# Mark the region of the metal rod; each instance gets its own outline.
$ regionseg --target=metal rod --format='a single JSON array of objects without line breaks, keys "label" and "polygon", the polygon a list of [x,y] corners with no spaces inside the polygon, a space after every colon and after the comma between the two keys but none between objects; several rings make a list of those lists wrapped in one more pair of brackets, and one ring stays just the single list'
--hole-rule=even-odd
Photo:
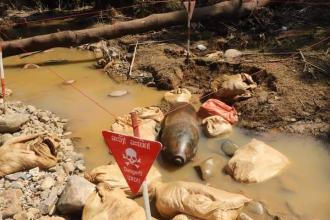
[{"label": "metal rod", "polygon": [[188,27],[187,35],[187,39],[188,37],[187,42],[187,63],[189,66],[190,50],[190,21],[191,5],[191,0],[189,0],[188,3],[188,24],[187,29]]},{"label": "metal rod", "polygon": [[4,104],[4,111],[6,115],[7,109],[6,97],[5,86],[5,80],[3,64],[2,53],[2,45],[0,41],[0,71],[1,81],[2,93]]},{"label": "metal rod", "polygon": [[[146,179],[145,179],[142,185],[143,196],[144,202],[144,206],[146,215],[146,219],[148,220],[152,220],[150,208],[149,199],[148,191],[148,187]],[[139,129],[138,124],[137,116],[136,112],[131,112],[131,116],[132,122],[133,132],[135,137],[140,137]]]}]

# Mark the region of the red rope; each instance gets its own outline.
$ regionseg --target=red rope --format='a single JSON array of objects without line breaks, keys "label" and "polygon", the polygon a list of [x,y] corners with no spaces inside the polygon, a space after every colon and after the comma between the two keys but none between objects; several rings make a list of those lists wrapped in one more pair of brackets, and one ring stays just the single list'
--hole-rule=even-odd
[{"label": "red rope", "polygon": [[[98,103],[90,97],[75,86],[72,84],[68,84],[79,93],[85,97],[99,107],[108,113],[115,118],[115,119],[120,120],[116,115]],[[34,56],[32,55],[31,57],[38,62],[49,71],[55,75],[59,78],[64,82],[67,82],[67,80],[62,77],[62,76],[58,74],[50,68],[45,65],[42,61],[38,59]],[[1,34],[9,40],[11,40],[11,38],[10,38],[0,30],[0,34]],[[20,46],[18,46],[23,52],[28,53],[25,49]],[[125,123],[130,126],[132,125]]]}]

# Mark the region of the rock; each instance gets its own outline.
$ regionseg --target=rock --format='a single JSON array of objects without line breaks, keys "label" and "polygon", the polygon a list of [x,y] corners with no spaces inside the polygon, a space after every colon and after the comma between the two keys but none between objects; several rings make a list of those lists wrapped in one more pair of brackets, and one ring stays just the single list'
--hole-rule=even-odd
[{"label": "rock", "polygon": [[40,196],[42,200],[43,199],[44,200],[48,198],[50,193],[50,189],[47,189],[43,191]]},{"label": "rock", "polygon": [[21,177],[23,173],[22,172],[18,172],[16,173],[10,174],[4,177],[7,179],[11,181],[16,181]]},{"label": "rock", "polygon": [[238,220],[253,220],[253,219],[244,213],[240,213],[237,219]]},{"label": "rock", "polygon": [[247,206],[246,205],[247,210],[256,214],[263,215],[264,212],[262,204],[258,203],[260,202],[250,201],[252,202],[249,202]]},{"label": "rock", "polygon": [[[8,89],[5,89],[6,98],[7,97],[8,97],[13,93],[12,90]],[[1,90],[0,93],[0,97],[3,98],[3,95]]]},{"label": "rock", "polygon": [[29,115],[27,114],[12,113],[4,116],[0,118],[0,133],[13,133],[19,131],[21,126],[29,121]]},{"label": "rock", "polygon": [[30,208],[29,207],[28,212],[34,214],[32,215],[36,215],[40,213],[40,210],[36,208]]},{"label": "rock", "polygon": [[25,69],[35,69],[40,68],[38,65],[34,64],[27,64],[22,68]]},{"label": "rock", "polygon": [[88,198],[93,192],[95,189],[95,185],[83,178],[78,176],[72,176],[69,180],[60,198],[57,206],[59,211],[64,214],[79,214],[81,213],[86,202]]},{"label": "rock", "polygon": [[55,185],[55,181],[52,177],[48,176],[42,181],[42,182],[40,186],[40,189],[43,190],[50,189],[51,187]]},{"label": "rock", "polygon": [[127,91],[125,90],[117,90],[119,91],[115,91],[109,94],[109,96],[114,97],[119,97],[127,94]]},{"label": "rock", "polygon": [[37,110],[36,107],[32,106],[33,105],[29,105],[27,106],[27,110],[29,113],[33,113]]},{"label": "rock", "polygon": [[69,80],[61,84],[65,85],[69,85],[74,83],[76,81],[74,80]]},{"label": "rock", "polygon": [[11,186],[12,189],[19,189],[23,188],[23,184],[19,182],[14,182]]},{"label": "rock", "polygon": [[74,165],[70,162],[66,162],[63,166],[64,170],[65,171],[67,175],[71,174],[75,169]]},{"label": "rock", "polygon": [[56,206],[54,205],[51,209],[48,214],[49,215],[51,216],[55,214],[56,210]]},{"label": "rock", "polygon": [[58,199],[57,195],[50,195],[46,200],[40,203],[40,210],[41,214],[45,215],[49,213],[58,200]]},{"label": "rock", "polygon": [[225,51],[224,56],[226,58],[234,58],[239,57],[243,55],[243,53],[235,49],[229,49]]},{"label": "rock", "polygon": [[203,45],[197,45],[197,49],[198,49],[202,51],[206,50],[207,48]]},{"label": "rock", "polygon": [[51,119],[47,116],[45,116],[41,118],[40,121],[44,123],[46,123]]},{"label": "rock", "polygon": [[20,199],[23,195],[22,191],[19,189],[10,189],[5,191],[0,195],[0,196],[5,198],[7,201],[7,208],[2,211],[3,219],[10,218],[21,211],[22,211],[22,208],[19,201]]},{"label": "rock", "polygon": [[32,220],[34,217],[32,213],[29,213],[25,211],[22,211],[18,213],[13,216],[13,220]]},{"label": "rock", "polygon": [[77,170],[83,171],[81,172],[85,171],[86,168],[85,167],[83,164],[78,164],[77,168],[79,169]]},{"label": "rock", "polygon": [[202,179],[205,180],[212,178],[218,171],[219,173],[221,169],[220,168],[221,162],[220,164],[220,159],[214,158],[210,158],[206,160],[194,167],[197,171]]},{"label": "rock", "polygon": [[61,123],[68,123],[68,119],[61,119]]},{"label": "rock", "polygon": [[236,144],[229,140],[227,140],[221,144],[221,148],[224,153],[229,156],[233,156],[238,148],[239,148]]},{"label": "rock", "polygon": [[13,135],[12,135],[8,133],[1,135],[0,138],[0,147],[2,145],[7,141],[12,138],[13,138]]},{"label": "rock", "polygon": [[38,220],[66,220],[64,218],[56,216],[49,217],[47,216],[43,216]]},{"label": "rock", "polygon": [[32,168],[34,169],[29,170],[29,174],[33,176],[34,177],[38,177],[39,175],[39,167],[35,167],[37,168]]}]

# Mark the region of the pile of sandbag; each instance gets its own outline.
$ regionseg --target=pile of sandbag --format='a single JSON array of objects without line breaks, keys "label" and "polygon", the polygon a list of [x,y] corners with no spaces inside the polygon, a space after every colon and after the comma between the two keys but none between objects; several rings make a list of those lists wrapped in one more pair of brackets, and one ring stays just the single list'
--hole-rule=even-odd
[{"label": "pile of sandbag", "polygon": [[[156,187],[156,205],[157,209],[162,216],[167,219],[172,218],[181,213],[198,218],[208,220],[235,220],[241,210],[244,206],[244,204],[250,202],[251,200],[239,194],[234,194],[197,183],[189,182],[185,182],[177,181],[179,182],[165,183]],[[184,219],[183,217],[187,217],[186,219],[190,219],[187,216],[180,216]],[[177,217],[175,218],[179,219],[181,218]]]},{"label": "pile of sandbag", "polygon": [[229,161],[226,167],[227,172],[233,177],[236,181],[246,183],[256,183],[260,182],[265,181],[279,174],[281,170],[289,164],[289,160],[282,154],[278,151],[265,144],[264,142],[254,139],[251,142],[241,147],[236,151],[234,155]]},{"label": "pile of sandbag", "polygon": [[101,183],[97,185],[97,190],[90,195],[84,207],[83,211],[82,220],[145,220],[146,218],[144,209],[141,207],[134,201],[130,199],[126,198],[125,192],[118,188],[112,188],[105,183]]},{"label": "pile of sandbag", "polygon": [[[113,164],[100,166],[92,170],[93,171],[89,174],[85,173],[85,178],[91,182],[95,184],[104,183],[108,184],[110,188],[119,188],[124,191],[127,196],[133,198],[131,197],[137,196],[142,194],[142,190],[141,188],[137,194],[133,194],[128,185],[119,167],[116,163],[111,163]],[[152,166],[147,176],[147,180],[148,188],[149,192],[153,193],[155,189],[156,186],[162,183],[162,176],[156,167]]]},{"label": "pile of sandbag", "polygon": [[213,137],[227,135],[231,133],[232,131],[232,127],[230,123],[226,120],[220,116],[211,116],[206,118],[202,121],[202,123],[203,131],[206,136]]},{"label": "pile of sandbag", "polygon": [[[156,139],[160,129],[159,123],[163,118],[164,117],[160,109],[156,107],[149,107],[145,108],[135,108],[133,111],[137,112],[138,118],[139,129],[140,137],[143,139],[155,141]],[[116,122],[111,125],[111,131],[117,132],[118,133],[127,135],[134,136],[132,125],[131,115],[127,114],[122,117],[118,117],[115,121]]]},{"label": "pile of sandbag", "polygon": [[236,123],[238,120],[238,114],[234,107],[231,107],[220,101],[216,99],[210,99],[203,103],[198,112],[198,116],[203,119],[215,115],[220,116],[227,121],[232,124]]},{"label": "pile of sandbag", "polygon": [[6,175],[24,170],[28,170],[36,167],[43,168],[49,168],[55,166],[57,162],[57,152],[58,154],[60,140],[48,134],[34,134],[12,138],[5,142],[0,149],[0,177],[6,176]]},{"label": "pile of sandbag", "polygon": [[191,98],[191,94],[187,89],[183,88],[179,88],[172,90],[165,93],[164,97],[165,101],[173,105],[179,102],[185,102],[189,103],[189,102]]},{"label": "pile of sandbag", "polygon": [[251,89],[252,91],[252,89],[257,87],[257,85],[253,80],[251,76],[245,73],[241,73],[243,74],[229,75],[222,75],[216,79],[211,83],[211,87],[212,91],[217,91],[214,96],[218,99],[226,103],[233,103],[239,100],[240,100],[252,97]]}]

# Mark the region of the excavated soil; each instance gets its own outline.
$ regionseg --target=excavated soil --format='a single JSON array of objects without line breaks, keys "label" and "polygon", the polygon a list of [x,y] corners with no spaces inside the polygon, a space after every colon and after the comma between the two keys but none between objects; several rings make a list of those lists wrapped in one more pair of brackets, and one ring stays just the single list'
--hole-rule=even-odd
[{"label": "excavated soil", "polygon": [[[147,85],[153,85],[161,89],[169,90],[178,87],[184,87],[199,96],[209,91],[210,84],[214,79],[223,74],[247,73],[252,75],[253,79],[258,83],[258,87],[253,91],[253,97],[247,100],[241,101],[234,104],[240,116],[238,126],[250,129],[257,132],[263,132],[269,130],[311,135],[329,141],[330,137],[330,118],[329,114],[330,106],[330,77],[316,69],[311,73],[304,71],[304,64],[299,56],[280,62],[275,62],[288,56],[264,56],[256,54],[244,56],[234,60],[226,60],[222,57],[212,58],[206,58],[205,54],[209,54],[223,50],[222,38],[213,38],[213,42],[205,41],[195,41],[192,45],[192,58],[187,66],[184,42],[174,43],[169,42],[161,43],[142,44],[138,46],[134,64],[133,73],[139,75],[152,76],[151,81]],[[307,60],[330,73],[330,64],[323,60],[329,60],[329,55],[312,56],[310,50],[306,57]],[[129,46],[127,51],[132,52],[137,38],[128,38],[121,39],[120,43]],[[207,51],[200,51],[196,48],[199,43],[207,47]],[[168,106],[161,104],[164,110],[168,110]],[[321,51],[326,45],[318,47]],[[127,57],[130,62],[131,57]],[[261,71],[264,67],[266,70]]]}]

